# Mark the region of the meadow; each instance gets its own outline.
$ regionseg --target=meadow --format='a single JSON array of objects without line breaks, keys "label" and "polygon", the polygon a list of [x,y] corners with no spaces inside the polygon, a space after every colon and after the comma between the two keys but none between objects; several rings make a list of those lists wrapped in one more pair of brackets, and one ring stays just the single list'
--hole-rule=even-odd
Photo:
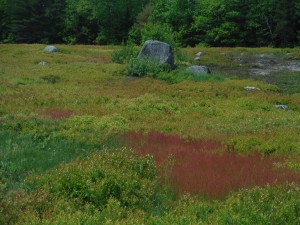
[{"label": "meadow", "polygon": [[[0,48],[0,224],[300,224],[300,71],[272,71],[267,75],[258,75],[253,73],[257,66],[250,63],[241,63],[238,59],[245,56],[248,61],[259,55],[266,55],[296,63],[300,60],[299,49],[245,48],[182,48],[177,59],[178,67],[175,72],[156,72],[144,77],[128,76],[128,65],[114,62],[113,55],[121,50],[121,46],[77,46],[57,45],[59,53],[44,52],[44,45],[18,45],[2,44]],[[205,52],[200,64],[209,66],[213,74],[195,77],[185,73],[184,68],[193,63],[194,54],[200,51]],[[244,86],[257,86],[260,91],[245,91]],[[288,110],[277,109],[273,105],[288,105]],[[47,61],[47,65],[39,65],[39,61]]]}]

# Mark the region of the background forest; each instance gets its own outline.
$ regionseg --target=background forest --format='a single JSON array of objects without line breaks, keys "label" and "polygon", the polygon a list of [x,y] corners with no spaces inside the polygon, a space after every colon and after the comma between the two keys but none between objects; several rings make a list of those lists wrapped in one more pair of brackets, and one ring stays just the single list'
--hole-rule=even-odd
[{"label": "background forest", "polygon": [[243,46],[256,47],[260,46],[287,47],[299,46],[300,40],[300,0],[294,0],[125,0],[27,0],[0,0],[0,42],[5,43],[56,43],[79,44],[118,44],[129,41],[139,44],[149,37],[166,41],[178,46]]}]

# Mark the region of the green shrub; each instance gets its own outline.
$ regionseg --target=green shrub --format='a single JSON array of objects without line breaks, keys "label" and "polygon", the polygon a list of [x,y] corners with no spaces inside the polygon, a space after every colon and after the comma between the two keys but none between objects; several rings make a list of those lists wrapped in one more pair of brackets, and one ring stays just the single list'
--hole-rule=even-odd
[{"label": "green shrub", "polygon": [[93,116],[74,116],[69,118],[62,123],[60,131],[56,133],[58,137],[63,137],[71,141],[75,141],[81,143],[99,144],[103,141],[116,134],[121,133],[129,129],[128,125],[128,121],[123,117],[116,115],[110,116],[97,117]]},{"label": "green shrub", "polygon": [[47,83],[52,84],[54,84],[60,81],[61,79],[61,77],[57,75],[44,75],[46,76],[42,76],[41,79]]},{"label": "green shrub", "polygon": [[155,40],[165,42],[169,44],[173,47],[177,46],[176,37],[171,27],[167,24],[157,23],[152,23],[150,22],[146,24],[145,25],[141,31],[142,39],[142,43],[143,43],[148,40]]},{"label": "green shrub", "polygon": [[128,149],[124,148],[111,152],[107,151],[99,154],[92,155],[88,161],[76,160],[69,164],[61,166],[57,172],[49,174],[41,179],[48,180],[47,184],[49,191],[59,197],[74,198],[79,199],[80,201],[94,204],[99,209],[103,209],[111,197],[117,199],[123,207],[128,207],[132,209],[149,209],[153,207],[157,193],[156,168],[153,159],[149,156],[140,158]]},{"label": "green shrub", "polygon": [[129,30],[128,36],[128,40],[133,43],[137,45],[140,45],[141,43],[142,38],[141,31],[134,26]]},{"label": "green shrub", "polygon": [[171,67],[167,64],[159,64],[159,59],[151,58],[146,58],[148,57],[141,59],[136,58],[132,58],[129,62],[127,66],[128,70],[128,75],[132,76],[141,77],[147,76],[152,77],[156,77],[156,75],[160,72],[164,71],[168,71],[170,68]]},{"label": "green shrub", "polygon": [[132,58],[136,58],[138,54],[138,52],[135,48],[133,44],[129,43],[127,44],[122,46],[121,50],[115,51],[112,54],[112,62],[117,63],[123,64],[124,63],[128,63]]},{"label": "green shrub", "polygon": [[218,212],[216,217],[211,222],[214,224],[264,224],[276,224],[280,225],[285,224],[300,224],[300,188],[294,185],[289,185],[285,187],[276,187],[268,186],[265,188],[255,188],[251,190],[245,190],[238,193],[227,199]]}]

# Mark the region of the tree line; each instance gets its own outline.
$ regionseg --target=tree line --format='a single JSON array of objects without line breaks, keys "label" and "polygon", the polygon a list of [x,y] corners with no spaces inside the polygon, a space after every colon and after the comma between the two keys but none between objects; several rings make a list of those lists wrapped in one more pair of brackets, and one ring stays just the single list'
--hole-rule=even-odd
[{"label": "tree line", "polygon": [[79,44],[118,44],[129,41],[138,44],[149,38],[162,40],[178,46],[194,46],[198,45],[215,46],[252,46],[294,47],[300,45],[300,0],[125,0],[26,0],[0,0],[0,42],[5,43],[56,43]]}]

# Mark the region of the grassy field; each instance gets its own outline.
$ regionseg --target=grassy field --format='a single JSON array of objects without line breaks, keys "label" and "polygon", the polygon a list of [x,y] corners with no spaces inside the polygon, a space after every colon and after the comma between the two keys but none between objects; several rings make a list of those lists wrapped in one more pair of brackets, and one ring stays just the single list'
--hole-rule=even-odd
[{"label": "grassy field", "polygon": [[[112,53],[119,50],[120,46],[75,46],[57,45],[60,51],[56,53],[43,52],[45,45],[0,45],[0,224],[300,224],[300,71],[276,71],[264,76],[252,75],[256,66],[250,63],[240,63],[239,59],[251,61],[257,56],[266,55],[293,63],[300,60],[299,49],[195,48],[181,49],[183,56],[175,73],[156,74],[142,78],[127,76],[127,65],[112,63]],[[209,66],[214,74],[196,78],[188,76],[182,70],[193,62],[193,55],[200,51],[205,52],[200,64]],[[244,86],[257,86],[261,91],[245,91]],[[289,110],[276,109],[273,105],[288,105]],[[41,61],[49,62],[44,66],[37,64]]]}]

